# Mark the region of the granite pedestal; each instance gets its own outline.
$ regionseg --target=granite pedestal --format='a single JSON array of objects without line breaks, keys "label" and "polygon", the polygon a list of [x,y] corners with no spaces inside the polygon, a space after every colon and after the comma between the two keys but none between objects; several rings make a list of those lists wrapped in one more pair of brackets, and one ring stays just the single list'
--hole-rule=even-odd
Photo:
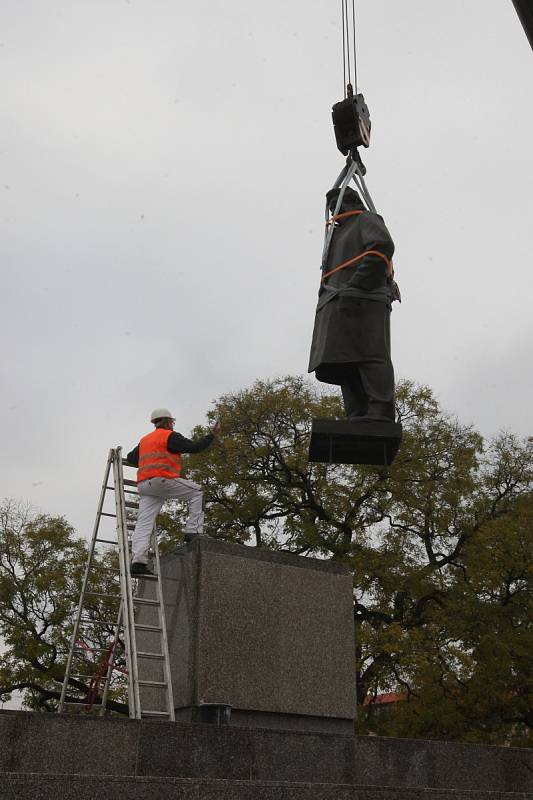
[{"label": "granite pedestal", "polygon": [[[161,570],[163,581],[176,718],[183,722],[214,721],[239,726],[352,733],[355,708],[354,661],[354,635],[352,579],[347,567],[333,562],[306,558],[199,537],[194,541],[161,558]],[[157,680],[153,665],[146,664],[145,676]],[[150,650],[151,642],[142,638],[137,642],[140,650]],[[144,704],[153,707],[156,700],[154,696],[145,698]],[[146,593],[150,591],[149,582],[144,581]]]}]

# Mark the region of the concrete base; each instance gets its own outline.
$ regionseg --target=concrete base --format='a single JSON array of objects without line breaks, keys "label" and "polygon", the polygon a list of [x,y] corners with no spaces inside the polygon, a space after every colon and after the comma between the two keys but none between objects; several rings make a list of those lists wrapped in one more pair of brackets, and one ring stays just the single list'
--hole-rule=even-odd
[{"label": "concrete base", "polygon": [[[352,733],[355,709],[353,600],[351,575],[347,567],[330,561],[306,558],[199,537],[191,543],[161,558],[175,708],[180,720],[194,721],[203,720],[201,709],[208,703],[231,707],[228,724],[236,725]],[[144,690],[143,706],[157,710],[156,690]],[[156,643],[140,632],[138,636],[138,649],[152,651]],[[153,661],[143,666],[142,677],[158,680]],[[154,590],[153,582],[143,581],[139,587],[145,598]],[[149,609],[142,611],[142,622],[148,622]]]},{"label": "concrete base", "polygon": [[106,800],[146,800],[178,798],[244,800],[447,800],[533,800],[533,750],[429,741],[347,736],[325,733],[307,733],[182,724],[168,722],[0,711],[0,799],[5,800]]},{"label": "concrete base", "polygon": [[234,726],[248,728],[259,728],[277,730],[288,730],[325,732],[349,735],[353,733],[353,720],[322,717],[312,717],[304,715],[273,713],[233,709],[215,704],[207,704],[207,705],[182,708],[175,710],[176,721],[187,723],[204,723]]}]

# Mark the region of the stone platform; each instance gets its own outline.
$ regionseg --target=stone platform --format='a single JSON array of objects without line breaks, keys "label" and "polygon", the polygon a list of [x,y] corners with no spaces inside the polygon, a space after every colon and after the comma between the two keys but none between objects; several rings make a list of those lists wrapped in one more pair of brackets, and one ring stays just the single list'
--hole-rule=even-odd
[{"label": "stone platform", "polygon": [[533,800],[533,750],[417,740],[405,740],[324,733],[308,733],[154,721],[6,711],[0,713],[0,800],[183,800],[375,800]]},{"label": "stone platform", "polygon": [[[218,705],[228,708],[229,725],[352,733],[355,712],[354,637],[352,577],[347,567],[335,562],[297,556],[199,537],[191,543],[161,557],[161,572],[163,584],[176,716],[178,720],[189,722],[206,720]],[[143,688],[142,707],[157,710],[157,689]],[[141,666],[141,677],[151,680],[161,679],[153,660]],[[138,632],[138,650],[152,651],[156,645],[147,633]],[[139,581],[139,594],[150,599],[155,589],[152,581]],[[136,621],[151,624],[152,609],[143,607]]]}]

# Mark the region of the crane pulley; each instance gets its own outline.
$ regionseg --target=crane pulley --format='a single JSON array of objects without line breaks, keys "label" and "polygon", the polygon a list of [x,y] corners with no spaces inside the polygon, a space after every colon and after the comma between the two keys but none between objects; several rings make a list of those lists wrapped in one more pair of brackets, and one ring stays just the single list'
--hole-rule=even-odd
[{"label": "crane pulley", "polygon": [[332,116],[337,146],[341,153],[347,155],[354,149],[360,146],[369,147],[371,126],[369,110],[361,93],[354,95],[351,84],[347,86],[347,98],[333,105]]}]

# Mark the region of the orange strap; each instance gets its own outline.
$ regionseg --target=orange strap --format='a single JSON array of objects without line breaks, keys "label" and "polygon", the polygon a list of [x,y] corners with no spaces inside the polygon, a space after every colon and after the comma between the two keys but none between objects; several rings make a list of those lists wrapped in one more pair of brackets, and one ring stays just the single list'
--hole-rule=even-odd
[{"label": "orange strap", "polygon": [[374,255],[379,257],[385,262],[387,269],[387,274],[392,278],[393,272],[392,262],[382,253],[376,250],[368,250],[357,256],[342,263],[336,267],[323,274],[321,281],[322,282],[328,277],[337,272],[359,261],[369,255]]},{"label": "orange strap", "polygon": [[325,224],[328,225],[332,224],[336,221],[344,218],[364,213],[364,210],[353,210],[351,211],[343,212],[333,216],[328,220],[327,220]]}]

